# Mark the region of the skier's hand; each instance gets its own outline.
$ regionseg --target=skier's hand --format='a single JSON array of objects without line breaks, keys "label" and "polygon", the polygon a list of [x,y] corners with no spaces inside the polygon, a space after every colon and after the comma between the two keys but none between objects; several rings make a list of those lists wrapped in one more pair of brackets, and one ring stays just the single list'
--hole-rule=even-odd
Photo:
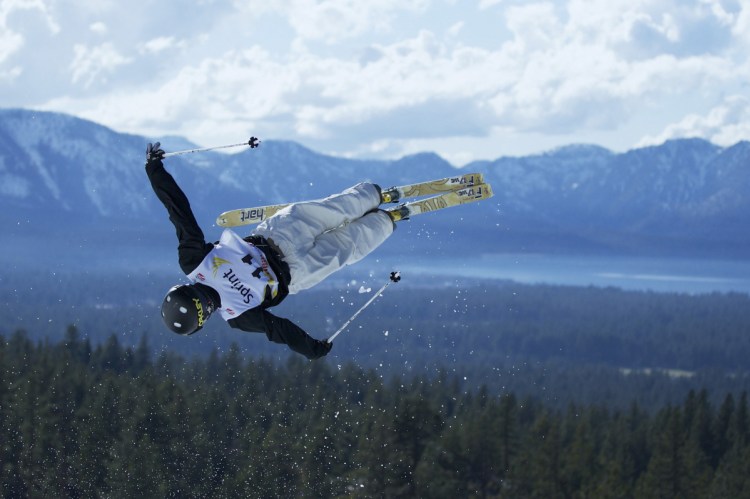
[{"label": "skier's hand", "polygon": [[332,343],[327,341],[315,340],[315,344],[314,349],[315,350],[314,355],[311,359],[316,359],[325,356],[329,353],[332,348]]},{"label": "skier's hand", "polygon": [[164,156],[165,152],[164,150],[160,148],[160,142],[156,142],[154,143],[148,143],[146,151],[146,165],[153,163],[160,163]]},{"label": "skier's hand", "polygon": [[326,340],[322,342],[322,343],[325,350],[325,355],[326,355],[331,351],[332,347],[332,342],[329,342]]}]

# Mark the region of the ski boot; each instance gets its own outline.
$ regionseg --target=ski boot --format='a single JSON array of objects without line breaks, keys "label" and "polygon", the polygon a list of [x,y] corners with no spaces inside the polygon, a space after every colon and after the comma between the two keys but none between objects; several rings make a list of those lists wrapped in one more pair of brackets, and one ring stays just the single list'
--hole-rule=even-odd
[{"label": "ski boot", "polygon": [[409,208],[406,204],[402,204],[397,207],[386,210],[386,212],[391,218],[394,223],[400,221],[409,219],[410,213]]},{"label": "ski boot", "polygon": [[399,190],[395,186],[387,189],[381,190],[381,203],[394,203],[398,202],[401,197]]}]

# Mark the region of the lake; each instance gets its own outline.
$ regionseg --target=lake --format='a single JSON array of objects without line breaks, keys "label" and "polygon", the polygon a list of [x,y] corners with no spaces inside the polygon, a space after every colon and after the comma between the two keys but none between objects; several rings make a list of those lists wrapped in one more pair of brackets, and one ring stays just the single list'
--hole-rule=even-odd
[{"label": "lake", "polygon": [[582,286],[615,287],[624,289],[699,294],[715,292],[741,292],[750,294],[750,260],[717,260],[607,256],[582,256],[539,254],[487,254],[477,258],[458,262],[454,259],[431,259],[427,262],[414,260],[404,261],[399,270],[406,273],[499,279],[507,279],[522,283],[537,284],[541,283]]}]

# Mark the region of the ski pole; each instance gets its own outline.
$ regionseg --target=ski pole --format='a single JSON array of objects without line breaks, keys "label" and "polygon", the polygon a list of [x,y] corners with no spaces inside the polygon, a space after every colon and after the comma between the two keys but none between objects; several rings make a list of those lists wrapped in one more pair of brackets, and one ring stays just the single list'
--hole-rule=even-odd
[{"label": "ski pole", "polygon": [[260,143],[259,139],[255,137],[251,137],[247,142],[227,145],[210,147],[204,148],[199,148],[166,153],[163,157],[167,157],[191,153],[202,152],[225,148],[229,148],[243,146],[248,146],[251,148],[255,148],[259,147]]},{"label": "ski pole", "polygon": [[364,305],[331,336],[325,342],[331,343],[336,336],[346,329],[349,324],[365,309],[376,299],[377,299],[392,282],[397,282],[401,279],[400,272],[396,271],[390,273],[389,281],[378,290]]}]

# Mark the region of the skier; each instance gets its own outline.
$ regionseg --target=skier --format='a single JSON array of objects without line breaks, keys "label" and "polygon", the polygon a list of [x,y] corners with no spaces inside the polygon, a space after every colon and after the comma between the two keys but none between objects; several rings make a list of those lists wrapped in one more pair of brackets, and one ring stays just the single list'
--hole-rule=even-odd
[{"label": "skier", "polygon": [[387,212],[378,208],[381,202],[381,188],[373,183],[362,183],[323,200],[293,204],[261,223],[251,235],[243,238],[226,228],[217,243],[207,243],[190,207],[189,201],[172,176],[164,168],[162,160],[165,153],[158,142],[147,145],[145,168],[153,189],[166,208],[177,233],[179,264],[192,283],[172,287],[166,295],[161,307],[161,315],[166,326],[175,333],[189,336],[200,330],[216,309],[231,327],[250,332],[263,332],[271,342],[286,344],[294,351],[314,360],[326,355],[331,349],[332,343],[315,339],[291,321],[271,314],[267,309],[282,302],[287,295],[312,287],[337,270],[360,260],[386,240],[396,228],[394,218]]}]

